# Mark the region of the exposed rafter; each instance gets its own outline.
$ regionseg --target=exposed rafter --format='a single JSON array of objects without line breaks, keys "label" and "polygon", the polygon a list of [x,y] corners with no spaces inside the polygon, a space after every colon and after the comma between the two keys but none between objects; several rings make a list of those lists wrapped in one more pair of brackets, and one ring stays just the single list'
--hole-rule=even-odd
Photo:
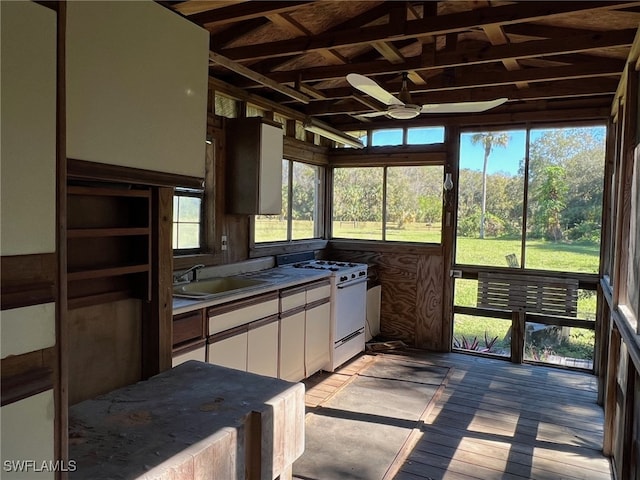
[{"label": "exposed rafter", "polygon": [[408,21],[398,25],[394,24],[380,25],[320,34],[307,38],[298,38],[242,47],[224,49],[225,56],[235,60],[248,60],[303,53],[326,48],[333,48],[367,44],[384,39],[395,39],[414,38],[427,35],[443,35],[454,32],[463,32],[475,27],[491,24],[509,24],[527,22],[541,18],[547,18],[564,13],[587,10],[614,9],[628,4],[628,2],[527,2],[519,4],[485,8],[466,12]]},{"label": "exposed rafter", "polygon": [[[353,124],[355,115],[384,110],[388,107],[346,82],[346,74],[356,73],[369,77],[393,95],[398,95],[403,72],[407,74],[413,104],[494,100],[507,95],[509,102],[495,108],[495,112],[518,112],[566,106],[577,111],[595,111],[613,99],[640,23],[640,1],[521,1],[507,2],[442,0],[438,1],[328,0],[302,1],[232,1],[190,0],[179,2],[158,0],[164,5],[209,30],[212,59],[209,72],[216,86],[229,95],[296,119],[320,115],[325,122],[337,125]],[[366,121],[383,125],[388,119],[376,116]]]}]

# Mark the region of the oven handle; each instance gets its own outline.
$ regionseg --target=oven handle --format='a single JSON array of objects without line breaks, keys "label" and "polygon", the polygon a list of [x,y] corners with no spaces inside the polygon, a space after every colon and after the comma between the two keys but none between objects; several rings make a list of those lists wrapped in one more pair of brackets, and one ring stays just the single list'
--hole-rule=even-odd
[{"label": "oven handle", "polygon": [[342,289],[350,287],[367,281],[366,277],[358,279],[352,281],[348,281],[344,283],[337,285],[337,289]]}]

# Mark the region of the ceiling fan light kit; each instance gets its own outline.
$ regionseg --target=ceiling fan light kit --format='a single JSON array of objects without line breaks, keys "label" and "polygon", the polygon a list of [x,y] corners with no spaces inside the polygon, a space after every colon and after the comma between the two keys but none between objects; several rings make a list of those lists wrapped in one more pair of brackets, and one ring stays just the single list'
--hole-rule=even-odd
[{"label": "ceiling fan light kit", "polygon": [[399,106],[393,105],[389,107],[386,113],[390,117],[396,119],[411,119],[417,117],[421,113],[422,107],[418,105],[406,104]]}]

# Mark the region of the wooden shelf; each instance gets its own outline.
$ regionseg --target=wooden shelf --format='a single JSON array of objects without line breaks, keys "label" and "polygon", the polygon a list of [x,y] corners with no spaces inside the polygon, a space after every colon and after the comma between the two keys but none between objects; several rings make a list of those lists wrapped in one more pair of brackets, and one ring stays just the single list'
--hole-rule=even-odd
[{"label": "wooden shelf", "polygon": [[133,295],[132,291],[128,290],[122,290],[118,291],[108,292],[85,296],[72,298],[68,298],[68,307],[70,310],[98,304],[114,302],[120,300],[131,298]]},{"label": "wooden shelf", "polygon": [[106,237],[129,236],[142,236],[150,234],[150,229],[146,227],[124,227],[120,228],[82,228],[68,229],[67,234],[68,238],[91,238]]},{"label": "wooden shelf", "polygon": [[144,264],[131,265],[123,266],[119,266],[87,270],[72,271],[68,272],[67,277],[69,281],[83,280],[117,276],[137,273],[147,272],[150,270],[148,262]]},{"label": "wooden shelf", "polygon": [[68,188],[67,227],[67,261],[68,301],[71,309],[129,298],[150,299],[151,265],[151,189],[136,189],[129,185],[112,185],[70,184]]}]

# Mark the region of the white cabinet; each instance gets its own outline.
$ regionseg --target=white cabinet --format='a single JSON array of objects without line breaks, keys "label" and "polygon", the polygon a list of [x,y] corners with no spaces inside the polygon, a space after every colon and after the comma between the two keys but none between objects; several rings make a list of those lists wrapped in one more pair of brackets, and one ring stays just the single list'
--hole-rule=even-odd
[{"label": "white cabinet", "polygon": [[278,292],[274,292],[210,308],[208,312],[208,319],[207,362],[214,364],[274,377],[278,377]]},{"label": "white cabinet", "polygon": [[282,178],[283,132],[280,124],[258,117],[227,119],[225,124],[226,132],[226,153],[227,157],[226,168],[226,208],[228,213],[253,215],[258,214],[280,214],[282,209]]},{"label": "white cabinet", "polygon": [[107,1],[67,2],[66,35],[66,71],[67,157],[75,159],[204,178],[207,110],[209,32],[152,1],[119,2]]},{"label": "white cabinet", "polygon": [[305,357],[305,365],[306,375],[309,376],[318,371],[330,361],[330,303],[328,298],[324,303],[312,304],[306,311]]},{"label": "white cabinet", "polygon": [[280,378],[291,381],[298,381],[318,371],[328,362],[330,354],[330,287],[328,279],[305,286],[298,287],[282,291],[280,301],[281,316],[280,325]]},{"label": "white cabinet", "polygon": [[214,364],[245,371],[247,370],[247,347],[248,331],[245,329],[241,331],[232,333],[228,336],[222,335],[212,338],[211,342],[208,346],[208,362]]},{"label": "white cabinet", "polygon": [[278,315],[262,320],[249,325],[247,345],[247,371],[258,374],[278,378],[278,352],[279,334]]},{"label": "white cabinet", "polygon": [[289,381],[298,381],[305,378],[305,312],[303,303],[302,307],[282,313],[280,323],[280,353],[279,358],[280,378]]}]

